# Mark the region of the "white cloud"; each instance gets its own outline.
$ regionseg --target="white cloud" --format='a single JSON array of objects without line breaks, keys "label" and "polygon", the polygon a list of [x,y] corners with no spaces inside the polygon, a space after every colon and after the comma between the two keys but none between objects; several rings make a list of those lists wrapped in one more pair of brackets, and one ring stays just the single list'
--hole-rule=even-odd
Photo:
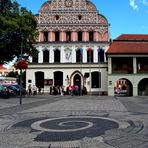
[{"label": "white cloud", "polygon": [[148,6],[148,0],[142,0],[142,3],[147,6]]},{"label": "white cloud", "polygon": [[[133,10],[138,10],[139,8],[138,8],[138,5],[136,4],[136,0],[129,0],[129,3],[131,7],[133,8]],[[144,0],[143,0],[144,1]],[[145,1],[146,1],[146,0]]]}]

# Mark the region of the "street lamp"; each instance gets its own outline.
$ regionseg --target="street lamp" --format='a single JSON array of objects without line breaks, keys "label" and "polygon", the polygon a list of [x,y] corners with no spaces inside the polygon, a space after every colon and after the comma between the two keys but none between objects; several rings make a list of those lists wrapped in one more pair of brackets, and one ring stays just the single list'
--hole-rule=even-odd
[{"label": "street lamp", "polygon": [[[20,69],[20,106],[22,103],[22,69]],[[21,40],[21,55],[20,60],[22,60],[23,56],[22,58],[23,46],[23,42]]]},{"label": "street lamp", "polygon": [[20,29],[21,41],[21,50],[20,57],[16,63],[15,65],[14,63],[14,66],[15,68],[20,70],[20,101],[19,99],[20,106],[22,103],[22,92],[23,88],[22,83],[22,75],[23,69],[27,69],[28,68],[28,64],[27,60],[23,58],[23,38],[21,30]]}]

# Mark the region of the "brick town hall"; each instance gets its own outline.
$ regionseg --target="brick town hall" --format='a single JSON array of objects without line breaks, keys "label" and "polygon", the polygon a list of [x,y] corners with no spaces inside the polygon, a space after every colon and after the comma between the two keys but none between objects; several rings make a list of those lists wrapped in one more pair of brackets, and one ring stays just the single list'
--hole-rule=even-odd
[{"label": "brick town hall", "polygon": [[107,87],[107,68],[106,57],[105,52],[109,45],[109,25],[107,19],[101,14],[99,12],[96,7],[91,1],[87,0],[49,0],[43,4],[40,9],[39,14],[35,15],[37,22],[37,28],[39,32],[38,40],[35,45],[38,51],[37,57],[30,58],[32,64],[30,64],[26,74],[27,80],[27,86],[30,84],[34,84],[37,86],[41,85],[45,92],[48,91],[51,85],[56,86],[62,86],[66,87],[70,85],[77,85],[85,88],[87,92],[96,93],[101,92],[106,93],[108,88]]},{"label": "brick town hall", "polygon": [[65,88],[69,86],[77,85],[85,90],[90,94],[97,94],[113,96],[120,93],[129,96],[148,95],[148,35],[137,34],[133,35],[128,34],[122,35],[113,40],[110,46],[109,24],[106,18],[99,12],[94,4],[89,0],[49,0],[40,7],[39,14],[35,15],[37,23],[37,30],[39,31],[39,35],[35,45],[34,45],[38,51],[38,55],[35,57],[30,57],[30,63],[28,68],[26,71],[26,87],[30,84],[35,85],[38,87],[41,86],[44,92],[49,92],[50,87],[53,86],[57,87],[61,86]]}]

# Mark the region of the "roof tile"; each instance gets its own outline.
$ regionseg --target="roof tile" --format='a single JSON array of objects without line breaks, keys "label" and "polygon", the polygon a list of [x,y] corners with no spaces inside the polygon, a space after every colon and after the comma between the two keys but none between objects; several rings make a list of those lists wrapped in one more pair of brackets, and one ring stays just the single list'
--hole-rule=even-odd
[{"label": "roof tile", "polygon": [[113,41],[110,46],[108,50],[107,49],[107,54],[148,54],[148,35],[137,34],[133,35],[135,34],[124,34],[122,35],[121,35],[114,40]]}]

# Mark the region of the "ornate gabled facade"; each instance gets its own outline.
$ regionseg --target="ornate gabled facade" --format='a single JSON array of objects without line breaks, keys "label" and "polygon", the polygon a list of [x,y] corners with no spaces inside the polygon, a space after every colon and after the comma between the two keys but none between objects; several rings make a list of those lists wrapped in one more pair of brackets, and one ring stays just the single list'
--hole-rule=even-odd
[{"label": "ornate gabled facade", "polygon": [[105,52],[109,45],[109,25],[107,19],[102,15],[98,12],[96,6],[89,0],[49,0],[41,6],[39,13],[35,16],[37,23],[37,30],[39,31],[39,35],[35,46],[39,52],[36,57],[30,57],[31,63],[26,73],[27,80],[26,85],[35,84],[44,88],[44,91],[49,91],[49,86],[64,86],[65,88],[70,85],[78,85],[87,89],[88,92],[95,93],[101,92],[106,93],[107,91],[107,68],[106,57]]},{"label": "ornate gabled facade", "polygon": [[[98,13],[97,9],[93,3],[87,0],[78,0],[74,1],[70,0],[69,1],[59,0],[54,0],[52,1],[48,1],[43,4],[40,10],[40,12],[36,17],[38,24],[38,28],[37,28],[40,32],[40,38],[42,42],[43,38],[43,32],[45,31],[50,32],[49,36],[48,35],[49,39],[48,41],[53,41],[55,40],[54,36],[51,32],[60,31],[62,32],[60,38],[61,36],[61,41],[66,41],[65,34],[65,32],[70,31],[74,34],[75,38],[72,39],[72,41],[77,41],[76,32],[79,31],[83,31],[83,41],[89,41],[88,36],[88,32],[92,32],[91,31],[95,32],[94,37],[94,41],[107,41],[109,37],[108,27],[108,23],[105,17]],[[66,4],[71,2],[71,5]]]}]

